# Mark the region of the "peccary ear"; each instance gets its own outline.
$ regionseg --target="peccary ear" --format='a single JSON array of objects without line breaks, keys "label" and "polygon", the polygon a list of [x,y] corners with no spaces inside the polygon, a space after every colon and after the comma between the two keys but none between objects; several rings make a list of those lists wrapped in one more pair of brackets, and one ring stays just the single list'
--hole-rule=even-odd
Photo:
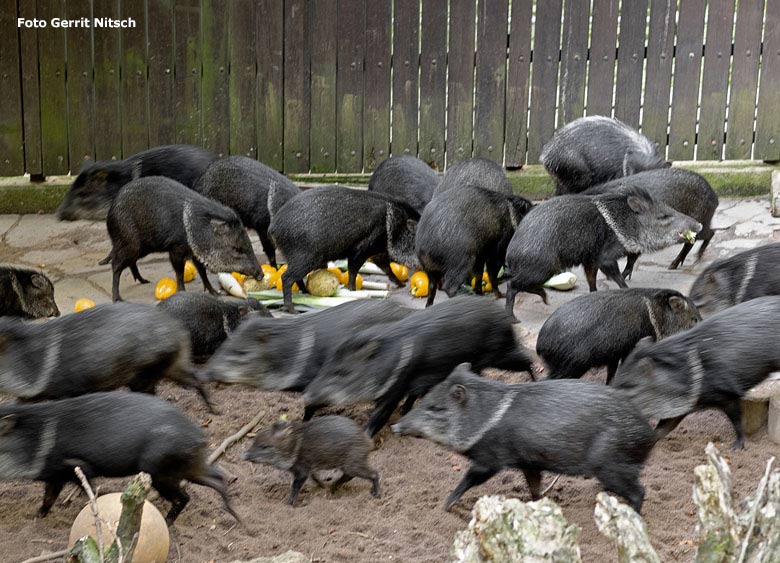
[{"label": "peccary ear", "polygon": [[37,287],[39,289],[45,289],[47,286],[46,279],[42,275],[38,274],[33,274],[31,278],[31,282],[33,286]]},{"label": "peccary ear", "polygon": [[645,350],[654,344],[655,342],[654,338],[650,336],[647,336],[640,339],[635,346],[634,350],[637,351]]},{"label": "peccary ear", "polygon": [[472,364],[469,362],[464,362],[460,364],[455,368],[454,372],[463,374],[467,373],[471,373],[472,369]]},{"label": "peccary ear", "polygon": [[629,195],[627,199],[627,204],[631,210],[638,214],[651,212],[652,207],[651,202],[641,197],[633,195]]},{"label": "peccary ear", "polygon": [[411,219],[407,219],[406,224],[407,229],[410,233],[414,235],[416,233],[417,221],[415,221]]},{"label": "peccary ear", "polygon": [[687,305],[686,300],[676,295],[672,295],[669,299],[668,303],[673,312],[682,312],[687,309]]},{"label": "peccary ear", "polygon": [[460,384],[456,384],[450,387],[450,397],[456,402],[461,405],[465,404],[467,397],[467,392],[466,387]]},{"label": "peccary ear", "polygon": [[0,418],[0,436],[4,436],[10,433],[15,428],[17,420],[15,415],[8,415]]}]

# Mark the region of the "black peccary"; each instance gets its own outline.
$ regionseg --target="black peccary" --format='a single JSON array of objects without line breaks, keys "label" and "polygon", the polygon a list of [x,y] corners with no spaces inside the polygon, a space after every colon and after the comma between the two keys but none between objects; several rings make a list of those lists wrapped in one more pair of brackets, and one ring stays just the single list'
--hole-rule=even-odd
[{"label": "black peccary", "polygon": [[[690,217],[701,223],[702,228],[695,238],[701,242],[696,261],[700,260],[714,233],[710,225],[713,216],[719,203],[719,198],[705,178],[692,171],[676,168],[667,168],[642,172],[629,177],[612,181],[589,189],[583,192],[584,196],[618,192],[632,186],[646,189],[653,198]],[[670,265],[669,269],[676,269],[683,264],[688,254],[693,247],[692,243],[686,240],[680,252]],[[629,254],[623,273],[624,278],[630,279],[634,265],[640,254]]]},{"label": "black peccary", "polygon": [[107,219],[108,232],[112,242],[112,251],[100,264],[111,262],[113,272],[112,295],[114,301],[120,301],[119,282],[122,273],[128,266],[137,282],[146,283],[137,268],[137,260],[153,252],[167,252],[176,275],[178,291],[184,291],[184,266],[187,259],[192,259],[206,290],[216,295],[216,291],[208,280],[207,269],[216,272],[238,272],[255,277],[260,274],[260,268],[245,229],[234,211],[189,189],[169,178],[157,176],[140,178],[131,182],[122,189],[112,204]]},{"label": "black peccary", "polygon": [[407,397],[403,412],[409,411],[415,400],[445,378],[461,362],[471,361],[477,370],[490,367],[532,374],[529,354],[517,340],[509,318],[494,304],[472,296],[461,296],[411,314],[399,321],[354,333],[333,350],[315,378],[303,392],[306,406],[305,419],[310,418],[318,407],[329,405],[341,406],[364,401],[376,401],[376,407],[367,424],[366,430],[372,437],[381,430],[403,398]]},{"label": "black peccary", "polygon": [[434,198],[421,215],[416,234],[415,246],[419,262],[429,279],[429,291],[426,306],[432,305],[439,285],[451,298],[455,295],[462,284],[467,282],[469,274],[476,278],[475,290],[477,294],[482,295],[482,275],[486,268],[494,292],[500,297],[498,274],[504,263],[507,247],[518,224],[533,205],[521,196],[509,195],[474,186],[465,186],[448,192],[446,197]]},{"label": "black peccary", "polygon": [[600,116],[589,116],[574,120],[554,133],[553,137],[543,148],[540,159],[545,168],[556,182],[556,195],[578,193],[599,184],[647,170],[669,167],[671,163],[666,162],[658,153],[656,145],[636,130],[616,119]]},{"label": "black peccary", "polygon": [[211,381],[246,384],[266,390],[302,391],[315,376],[329,353],[342,340],[353,332],[398,320],[410,314],[412,310],[388,300],[358,300],[320,311],[293,317],[269,319],[257,318],[248,320],[239,327],[217,351],[204,368],[202,377]]},{"label": "black peccary", "polygon": [[372,174],[369,183],[368,190],[388,194],[406,202],[420,214],[431,199],[440,179],[439,175],[427,164],[418,158],[404,155],[391,157],[379,164]]},{"label": "black peccary", "polygon": [[271,313],[256,299],[240,299],[232,297],[218,297],[205,293],[184,292],[175,294],[159,303],[157,307],[180,322],[189,331],[192,354],[195,361],[202,362],[209,358],[233,331],[250,315],[265,317],[271,317]]},{"label": "black peccary", "polygon": [[209,166],[200,178],[195,187],[196,191],[234,210],[245,227],[256,231],[270,264],[276,267],[276,257],[274,245],[268,234],[268,226],[274,213],[290,199],[300,193],[300,189],[284,175],[256,160],[243,156],[232,156],[215,161]]},{"label": "black peccary", "polygon": [[675,290],[638,288],[601,291],[580,296],[562,305],[549,317],[540,330],[535,349],[547,366],[549,379],[579,378],[592,368],[608,366],[607,385],[612,381],[620,361],[625,359],[641,338],[648,337],[659,340],[694,326],[701,318],[694,303]]},{"label": "black peccary", "polygon": [[43,271],[33,268],[8,264],[0,264],[0,316],[15,316],[25,318],[36,318],[55,317],[60,315],[54,296],[54,286],[48,277]]},{"label": "black peccary", "polygon": [[216,155],[205,149],[190,145],[167,145],[146,150],[119,161],[100,161],[86,164],[73,183],[57,211],[58,219],[69,221],[81,219],[102,221],[106,219],[110,204],[124,185],[137,178],[149,176],[164,176],[177,181],[189,188],[193,188],[200,176],[215,159]]},{"label": "black peccary", "polygon": [[603,385],[581,381],[549,381],[512,385],[479,377],[472,373],[469,363],[459,366],[424,398],[419,405],[392,427],[396,434],[424,437],[470,458],[471,467],[446,502],[447,511],[471,488],[483,483],[506,467],[522,470],[534,501],[540,497],[542,471],[596,477],[606,490],[625,497],[636,511],[640,512],[644,497],[644,489],[639,480],[641,470],[655,443],[654,431],[623,392]]},{"label": "black peccary", "polygon": [[748,390],[762,382],[773,372],[780,371],[780,346],[775,345],[780,339],[780,296],[758,298],[734,306],[705,319],[695,327],[656,343],[644,338],[618,369],[613,385],[625,390],[647,418],[659,419],[658,432],[660,438],[672,431],[688,413],[709,408],[720,408],[728,416],[736,433],[734,448],[744,448],[744,435],[741,425],[741,399]]},{"label": "black peccary", "polygon": [[702,225],[693,219],[652,198],[645,189],[632,187],[619,193],[594,196],[573,195],[554,198],[535,206],[520,223],[507,249],[507,262],[512,273],[506,292],[506,309],[512,314],[516,293],[527,292],[539,295],[547,302],[543,284],[551,277],[573,266],[583,264],[590,291],[596,291],[596,276],[599,269],[621,288],[628,287],[616,263],[619,258],[630,253],[652,252],[684,240],[686,231],[700,232]]},{"label": "black peccary", "polygon": [[710,315],[739,303],[760,297],[780,294],[780,243],[773,243],[742,252],[731,257],[715,261],[704,270],[695,280],[690,292],[690,297],[704,315]]},{"label": "black peccary", "polygon": [[371,495],[378,499],[380,495],[379,474],[368,464],[368,456],[373,448],[373,443],[357,424],[348,418],[340,416],[322,416],[306,422],[293,422],[281,421],[258,432],[251,446],[242,457],[254,463],[263,463],[292,473],[294,478],[287,504],[294,505],[301,488],[310,475],[321,487],[326,485],[315,475],[318,470],[340,469],[343,475],[330,486],[331,493],[353,478],[358,477],[371,481],[372,485]]},{"label": "black peccary", "polygon": [[447,191],[468,186],[475,186],[512,196],[513,188],[501,165],[489,159],[483,158],[469,158],[455,164],[447,169],[434,193],[434,197]]},{"label": "black peccary", "polygon": [[36,404],[0,404],[0,480],[32,480],[45,482],[45,494],[37,516],[46,517],[66,483],[78,481],[73,468],[80,467],[88,479],[99,477],[126,477],[143,471],[151,475],[153,486],[163,499],[172,503],[165,521],[171,526],[190,499],[180,485],[183,480],[212,488],[220,494],[226,511],[239,521],[238,516],[231,506],[224,477],[216,467],[207,463],[207,441],[200,428],[177,409],[162,399],[136,393],[110,392],[90,394],[74,398]]},{"label": "black peccary", "polygon": [[276,245],[288,260],[288,269],[282,276],[285,308],[290,312],[295,312],[292,301],[292,285],[297,282],[300,288],[304,288],[303,278],[311,271],[325,266],[329,260],[348,259],[349,289],[354,291],[356,277],[363,263],[369,258],[387,274],[389,279],[400,287],[404,285],[394,275],[390,267],[390,259],[411,267],[416,264],[414,249],[415,232],[419,215],[413,208],[401,201],[381,193],[334,186],[326,186],[305,191],[285,204],[272,219],[269,232]]}]

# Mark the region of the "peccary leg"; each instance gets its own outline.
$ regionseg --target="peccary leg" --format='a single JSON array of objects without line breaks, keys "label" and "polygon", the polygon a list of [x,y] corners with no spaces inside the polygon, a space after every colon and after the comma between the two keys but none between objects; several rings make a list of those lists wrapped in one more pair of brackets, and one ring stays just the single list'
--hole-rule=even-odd
[{"label": "peccary leg", "polygon": [[122,301],[119,291],[119,286],[121,275],[125,269],[129,266],[129,262],[125,261],[120,262],[116,261],[112,263],[112,298],[113,302],[117,302]]},{"label": "peccary leg", "polygon": [[524,469],[522,471],[526,480],[532,500],[538,500],[541,496],[541,484],[542,476],[541,471]]},{"label": "peccary leg", "polygon": [[137,282],[141,284],[146,284],[150,283],[148,279],[143,278],[138,270],[137,263],[133,263],[130,267],[132,275]]},{"label": "peccary leg", "polygon": [[629,466],[615,467],[607,465],[597,472],[596,476],[603,486],[605,490],[619,495],[625,498],[633,509],[639,514],[641,510],[645,494],[644,489],[639,481],[639,474],[642,466]]},{"label": "peccary leg", "polygon": [[390,282],[394,283],[398,287],[404,287],[406,282],[401,282],[393,272],[390,266],[390,259],[388,254],[380,254],[372,257],[373,261],[387,276]]},{"label": "peccary leg", "polygon": [[441,281],[441,277],[439,273],[425,272],[428,276],[429,282],[429,290],[427,298],[425,308],[429,307],[433,305],[436,294]]},{"label": "peccary leg", "polygon": [[66,483],[72,479],[69,478],[56,477],[46,482],[43,500],[37,514],[38,517],[43,518],[47,516]]},{"label": "peccary leg", "polygon": [[298,275],[288,267],[289,269],[282,274],[282,282],[284,301],[284,307],[287,312],[292,313],[297,313],[292,302],[292,287]]},{"label": "peccary leg", "polygon": [[449,511],[460,499],[466,491],[485,482],[497,473],[498,471],[494,469],[472,464],[467,473],[455,489],[449,496],[446,501],[445,510]]},{"label": "peccary leg", "polygon": [[705,250],[708,246],[714,234],[714,232],[707,226],[697,235],[697,239],[702,241],[698,251],[696,262],[700,261]]},{"label": "peccary leg", "polygon": [[356,290],[356,278],[358,274],[360,269],[364,265],[364,261],[365,260],[353,257],[348,259],[348,288],[351,292]]},{"label": "peccary leg", "polygon": [[309,405],[305,407],[304,412],[303,421],[307,421],[311,419],[321,407],[316,405]]},{"label": "peccary leg", "polygon": [[540,286],[541,287],[528,288],[526,291],[529,293],[534,294],[540,296],[542,300],[545,305],[549,305],[549,300],[548,302],[547,294],[544,288]]},{"label": "peccary leg", "polygon": [[659,441],[665,437],[677,427],[684,418],[686,416],[684,415],[676,417],[667,419],[660,420],[656,426],[655,433],[656,441]]},{"label": "peccary leg", "polygon": [[507,285],[506,298],[505,310],[513,319],[516,318],[514,314],[514,310],[515,300],[518,292],[517,283],[511,278]]},{"label": "peccary leg", "polygon": [[485,269],[485,265],[484,260],[477,258],[472,268],[472,275],[474,279],[474,290],[477,295],[482,295],[483,293],[482,283],[483,277],[483,273]]},{"label": "peccary leg", "polygon": [[365,429],[369,436],[372,438],[384,427],[397,407],[402,397],[395,393],[391,392],[383,397],[377,402],[377,406],[371,416],[367,424]]},{"label": "peccary leg", "polygon": [[185,263],[187,258],[186,254],[179,251],[171,251],[169,254],[169,259],[175,273],[177,285],[177,291],[185,291],[184,274]]},{"label": "peccary leg", "polygon": [[629,288],[624,278],[619,269],[618,262],[614,260],[600,264],[599,268],[607,277],[621,288]]},{"label": "peccary leg", "polygon": [[594,292],[597,291],[596,280],[598,269],[597,264],[583,264],[583,269],[584,267],[586,277],[590,292]]},{"label": "peccary leg", "polygon": [[631,278],[635,264],[641,254],[628,254],[627,257],[626,264],[622,273],[623,278],[627,280],[631,279]]},{"label": "peccary leg", "polygon": [[335,493],[342,485],[352,480],[354,476],[347,472],[343,472],[341,476],[332,484],[330,489],[331,493]]},{"label": "peccary leg", "polygon": [[400,412],[402,416],[408,413],[413,408],[414,404],[419,397],[417,394],[409,394],[401,407]]},{"label": "peccary leg", "polygon": [[255,228],[260,240],[262,248],[268,259],[270,265],[276,268],[277,266],[275,247],[271,238],[268,234],[266,230]]},{"label": "peccary leg", "polygon": [[[214,295],[218,295],[218,291],[214,288],[210,282],[208,277],[208,273],[205,267],[201,262],[194,258],[193,257],[193,262],[197,270],[203,284],[205,290]],[[183,277],[183,270],[182,275]]]},{"label": "peccary leg", "polygon": [[691,243],[686,242],[677,256],[670,265],[668,269],[672,270],[676,269],[680,266],[682,266],[686,258],[693,246]]},{"label": "peccary leg", "polygon": [[740,399],[736,399],[724,403],[720,406],[728,417],[732,424],[736,435],[736,439],[732,446],[732,450],[745,449],[745,436],[742,427],[742,413]]},{"label": "peccary leg", "polygon": [[528,372],[533,378],[532,365],[529,358],[523,353],[517,351],[513,351],[500,357],[489,363],[490,367],[518,372]]},{"label": "peccary leg", "polygon": [[491,260],[486,261],[486,267],[488,278],[492,287],[492,289],[496,296],[496,298],[502,298],[503,296],[499,289],[499,285],[500,281],[498,277],[498,272],[500,271],[501,265],[502,260],[497,261]]},{"label": "peccary leg", "polygon": [[290,493],[287,502],[290,506],[294,505],[297,499],[297,497],[301,488],[309,476],[306,474],[294,473],[294,480],[292,484]]},{"label": "peccary leg", "polygon": [[181,489],[177,481],[172,482],[153,477],[151,485],[155,488],[162,498],[170,502],[171,506],[166,517],[166,522],[168,526],[172,526],[176,519],[187,504],[190,499],[189,495]]},{"label": "peccary leg", "polygon": [[237,522],[241,523],[241,519],[232,506],[228,495],[224,477],[220,471],[212,465],[208,465],[202,471],[207,474],[190,477],[189,480],[194,483],[211,488],[220,494],[223,501],[223,506],[226,512],[235,518]]},{"label": "peccary leg", "polygon": [[610,385],[616,373],[618,367],[619,361],[614,361],[607,366],[607,372],[606,385]]}]

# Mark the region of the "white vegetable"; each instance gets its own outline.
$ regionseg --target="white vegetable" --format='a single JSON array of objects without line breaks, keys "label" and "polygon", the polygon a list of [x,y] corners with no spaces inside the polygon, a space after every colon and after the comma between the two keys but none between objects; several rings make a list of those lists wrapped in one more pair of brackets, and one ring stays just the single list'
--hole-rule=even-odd
[{"label": "white vegetable", "polygon": [[389,284],[385,282],[380,282],[368,281],[364,280],[362,284],[362,288],[368,290],[382,290],[387,291],[389,288]]},{"label": "white vegetable", "polygon": [[[376,264],[369,262],[365,262],[359,271],[359,273],[370,275],[386,275]],[[336,261],[328,262],[328,267],[335,267],[340,269],[344,271],[348,270],[348,262],[345,260],[340,260]]]},{"label": "white vegetable", "polygon": [[233,296],[242,298],[246,298],[246,295],[243,289],[237,280],[229,273],[218,273],[218,280],[223,289]]},{"label": "white vegetable", "polygon": [[571,272],[564,272],[551,278],[543,284],[546,287],[564,291],[570,290],[575,287],[577,280],[577,276]]},{"label": "white vegetable", "polygon": [[[352,291],[349,296],[320,297],[302,293],[292,293],[292,300],[295,305],[301,305],[320,308],[325,307],[330,307],[367,297],[363,297],[352,295]],[[265,306],[283,305],[283,293],[275,289],[255,292],[248,292],[249,297],[262,301]]]}]

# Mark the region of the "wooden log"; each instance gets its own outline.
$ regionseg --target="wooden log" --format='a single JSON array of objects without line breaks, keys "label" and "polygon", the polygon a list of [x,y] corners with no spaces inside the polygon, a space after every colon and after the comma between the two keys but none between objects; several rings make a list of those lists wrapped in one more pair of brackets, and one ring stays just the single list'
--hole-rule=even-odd
[{"label": "wooden log", "polygon": [[600,532],[616,544],[618,551],[618,563],[660,563],[660,559],[649,540],[645,524],[640,515],[626,504],[619,502],[616,498],[601,491],[597,496],[597,502],[594,514],[596,524]]}]

